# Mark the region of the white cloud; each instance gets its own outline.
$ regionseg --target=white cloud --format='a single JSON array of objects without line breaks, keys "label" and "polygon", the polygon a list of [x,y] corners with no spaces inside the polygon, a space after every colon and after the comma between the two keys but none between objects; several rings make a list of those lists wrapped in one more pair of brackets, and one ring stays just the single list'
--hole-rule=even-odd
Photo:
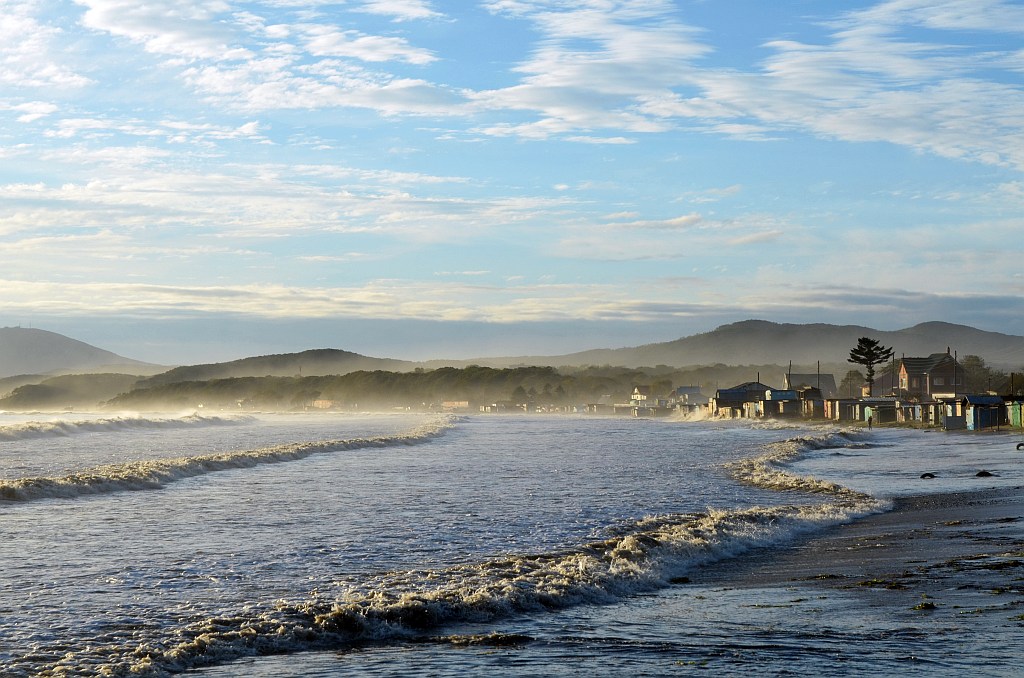
[{"label": "white cloud", "polygon": [[1002,0],[889,0],[870,8],[850,13],[855,17],[862,17],[874,24],[882,25],[910,23],[940,30],[963,30],[1001,32],[1024,34],[1024,8],[1019,3]]},{"label": "white cloud", "polygon": [[60,42],[63,37],[61,29],[40,22],[36,15],[38,9],[37,2],[12,0],[4,3],[0,20],[0,85],[22,88],[54,88],[77,89],[88,85],[93,81],[70,68],[61,53]]},{"label": "white cloud", "polygon": [[434,19],[443,16],[431,8],[431,3],[424,0],[367,0],[360,9],[368,13],[392,16],[397,21],[403,21],[425,19]]},{"label": "white cloud", "polygon": [[238,41],[224,20],[232,7],[222,0],[151,0],[143,4],[132,0],[74,0],[79,4],[87,8],[82,18],[83,26],[125,38],[142,45],[150,53],[206,59],[245,58],[249,52],[232,46]]},{"label": "white cloud", "polygon": [[[564,3],[535,2],[489,3],[491,10],[529,18],[544,38],[529,60],[514,69],[526,75],[519,85],[479,92],[472,97],[482,109],[528,111],[539,115],[536,121],[520,124],[502,124],[478,128],[480,133],[499,136],[515,135],[537,140],[568,133],[579,140],[592,141],[597,137],[579,132],[614,129],[636,132],[657,132],[669,129],[662,119],[643,109],[642,103],[668,95],[673,87],[686,86],[692,62],[708,52],[708,47],[695,39],[695,32],[675,19],[677,9],[672,3],[619,1]],[[621,144],[623,137],[610,137]]]},{"label": "white cloud", "polygon": [[631,229],[644,229],[671,230],[688,229],[702,222],[703,218],[701,214],[694,213],[689,214],[662,220],[647,220],[613,223],[610,225],[616,228]]},{"label": "white cloud", "polygon": [[6,105],[0,104],[0,111],[5,109],[14,111],[18,113],[17,121],[24,123],[32,122],[50,115],[60,109],[54,104],[46,102],[35,101],[26,103],[14,105]]},{"label": "white cloud", "polygon": [[770,42],[765,45],[775,51],[760,74],[711,69],[695,76],[703,91],[701,100],[711,100],[735,119],[713,121],[704,116],[713,110],[687,109],[683,100],[657,102],[655,109],[664,114],[695,115],[713,123],[711,129],[749,139],[768,138],[783,130],[797,130],[848,141],[883,141],[950,158],[1024,168],[1024,94],[1018,86],[992,78],[986,69],[999,68],[998,54],[981,54],[943,42],[927,43],[907,39],[907,28],[923,24],[936,29],[966,28],[993,31],[1008,30],[997,23],[1019,14],[1021,8],[994,1],[977,3],[981,15],[970,18],[963,12],[968,4],[958,2],[936,3],[901,0],[845,15],[826,44],[808,44],[791,40]]},{"label": "white cloud", "polygon": [[418,65],[428,64],[436,60],[435,56],[427,50],[412,47],[404,38],[367,35],[352,30],[344,31],[328,26],[309,25],[304,27],[306,49],[313,55],[323,57],[349,57],[368,62],[400,61]]},{"label": "white cloud", "polygon": [[781,239],[785,234],[779,230],[770,230],[750,233],[734,238],[728,242],[732,245],[741,245],[760,244],[775,241]]}]

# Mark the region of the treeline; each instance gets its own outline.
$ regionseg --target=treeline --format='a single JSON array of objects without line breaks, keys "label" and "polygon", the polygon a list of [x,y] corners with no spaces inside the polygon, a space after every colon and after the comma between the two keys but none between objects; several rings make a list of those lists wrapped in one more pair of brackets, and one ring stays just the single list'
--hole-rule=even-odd
[{"label": "treeline", "polygon": [[[331,400],[338,406],[363,409],[400,407],[423,408],[449,401],[534,403],[540,405],[559,405],[627,401],[636,385],[651,385],[657,394],[667,395],[674,386],[692,384],[685,379],[693,373],[663,367],[634,369],[605,366],[581,368],[570,372],[544,366],[497,368],[471,366],[463,368],[446,367],[432,370],[420,369],[412,372],[358,371],[342,375],[298,377],[247,377],[175,382],[131,390],[108,401],[108,407],[152,409],[204,406],[213,407],[251,407],[259,409],[295,409],[310,405],[314,400]],[[715,383],[707,384],[713,394]]]},{"label": "treeline", "polygon": [[636,385],[650,385],[655,395],[667,395],[677,386],[700,386],[706,395],[713,395],[716,389],[759,379],[771,385],[781,385],[784,368],[775,365],[749,366],[714,365],[681,369],[663,365],[641,368],[590,365],[581,367],[522,366],[505,368],[474,366],[459,368],[417,369],[413,371],[364,370],[329,376],[249,376],[200,379],[153,380],[125,375],[77,375],[48,379],[36,384],[20,385],[0,400],[0,409],[31,409],[48,410],[72,407],[152,410],[206,407],[234,409],[241,407],[268,410],[292,410],[310,406],[314,400],[331,400],[340,408],[366,409],[404,407],[418,409],[448,401],[468,401],[473,405],[496,402],[531,403],[540,406],[562,406],[601,402],[615,403],[628,401]]},{"label": "treeline", "polygon": [[551,367],[527,367],[503,369],[471,366],[466,368],[444,368],[411,372],[357,371],[342,375],[297,377],[247,377],[178,382],[135,389],[111,399],[107,406],[122,408],[194,407],[199,404],[217,407],[237,407],[239,403],[260,409],[296,409],[310,404],[316,400],[331,400],[339,406],[366,409],[377,407],[406,407],[419,408],[439,405],[442,401],[465,400],[475,402],[509,400],[519,388],[525,393],[561,394],[562,399],[587,398],[594,392],[617,392],[622,389],[616,380],[603,377],[577,377],[562,375]]}]

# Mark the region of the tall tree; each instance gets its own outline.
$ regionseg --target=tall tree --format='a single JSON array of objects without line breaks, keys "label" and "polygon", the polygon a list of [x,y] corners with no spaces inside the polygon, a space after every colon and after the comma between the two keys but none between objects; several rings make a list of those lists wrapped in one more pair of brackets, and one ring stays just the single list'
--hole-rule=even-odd
[{"label": "tall tree", "polygon": [[865,337],[860,337],[856,346],[850,352],[849,362],[865,366],[866,380],[869,386],[868,393],[872,394],[875,372],[875,365],[885,362],[893,356],[893,349],[882,346],[878,340]]}]

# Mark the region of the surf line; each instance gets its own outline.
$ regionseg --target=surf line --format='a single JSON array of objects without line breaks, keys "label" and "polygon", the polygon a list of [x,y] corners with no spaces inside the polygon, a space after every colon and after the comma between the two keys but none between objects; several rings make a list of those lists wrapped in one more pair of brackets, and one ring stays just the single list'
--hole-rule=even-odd
[{"label": "surf line", "polygon": [[0,481],[0,500],[22,502],[59,498],[73,498],[88,495],[156,489],[184,479],[232,469],[252,468],[259,465],[300,460],[313,455],[372,447],[389,447],[421,444],[443,435],[455,426],[455,417],[444,417],[420,426],[408,432],[397,435],[297,443],[256,449],[204,455],[151,460],[101,466],[58,477],[31,477]]}]

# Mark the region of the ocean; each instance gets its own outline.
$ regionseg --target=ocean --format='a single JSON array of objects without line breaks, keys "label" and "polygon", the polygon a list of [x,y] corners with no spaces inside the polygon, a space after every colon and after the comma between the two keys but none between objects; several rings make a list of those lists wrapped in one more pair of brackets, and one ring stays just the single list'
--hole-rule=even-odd
[{"label": "ocean", "polygon": [[[1003,643],[1019,625],[942,623],[879,606],[853,592],[823,603],[783,589],[731,587],[727,572],[749,559],[763,559],[797,541],[889,508],[893,497],[1020,486],[1022,477],[1011,437],[817,425],[602,417],[320,413],[4,414],[0,416],[0,663],[2,675],[429,676],[718,675],[777,675],[1013,673],[1017,659],[990,651],[987,664],[961,650]],[[695,584],[700,572],[722,572],[714,584]]]}]

